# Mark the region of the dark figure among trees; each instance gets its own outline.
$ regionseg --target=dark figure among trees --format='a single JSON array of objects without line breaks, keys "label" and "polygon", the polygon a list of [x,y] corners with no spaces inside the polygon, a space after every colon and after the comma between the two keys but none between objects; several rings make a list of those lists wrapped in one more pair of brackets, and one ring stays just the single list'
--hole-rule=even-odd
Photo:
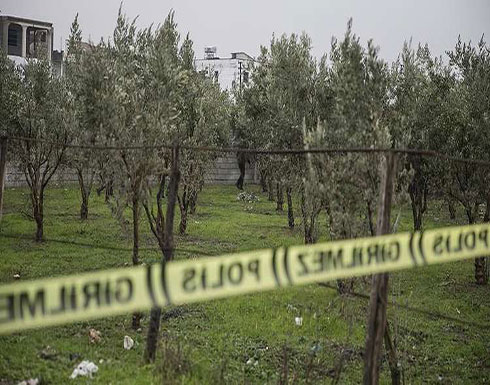
[{"label": "dark figure among trees", "polygon": [[240,175],[236,183],[236,187],[241,190],[243,190],[243,184],[244,182],[246,165],[247,161],[250,163],[250,160],[248,159],[246,154],[242,152],[238,152],[240,153],[237,153],[237,160],[240,172]]}]

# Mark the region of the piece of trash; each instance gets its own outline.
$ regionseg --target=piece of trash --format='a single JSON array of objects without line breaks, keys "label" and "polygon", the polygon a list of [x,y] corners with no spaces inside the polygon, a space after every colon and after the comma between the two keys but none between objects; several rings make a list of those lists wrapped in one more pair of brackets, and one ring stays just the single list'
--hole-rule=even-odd
[{"label": "piece of trash", "polygon": [[58,353],[57,352],[55,349],[48,345],[40,351],[39,355],[41,359],[51,360],[55,359]]},{"label": "piece of trash", "polygon": [[74,369],[70,377],[72,379],[73,379],[79,376],[87,376],[91,378],[92,378],[94,373],[98,372],[98,367],[92,362],[85,360],[84,360]]},{"label": "piece of trash", "polygon": [[253,193],[245,192],[246,191],[242,192],[237,195],[237,200],[246,201],[244,202],[251,203],[258,202],[260,198]]},{"label": "piece of trash", "polygon": [[130,350],[134,345],[134,340],[130,337],[126,335],[124,338],[123,345],[125,350]]},{"label": "piece of trash", "polygon": [[104,359],[100,359],[99,361],[99,365],[100,364],[104,363]]},{"label": "piece of trash", "polygon": [[91,328],[89,331],[89,335],[90,343],[97,343],[99,342],[101,338],[101,334],[98,330]]},{"label": "piece of trash", "polygon": [[318,343],[314,344],[310,349],[311,353],[314,354],[318,353],[321,349],[321,345]]},{"label": "piece of trash", "polygon": [[462,313],[460,311],[457,307],[456,309],[457,313],[460,314]]},{"label": "piece of trash", "polygon": [[38,385],[39,383],[39,379],[37,378],[30,378],[32,379],[24,380],[18,383],[18,385]]},{"label": "piece of trash", "polygon": [[295,317],[295,322],[297,326],[302,326],[303,320],[303,318],[301,317]]},{"label": "piece of trash", "polygon": [[20,279],[20,274],[17,273],[13,275],[13,278],[16,279]]}]

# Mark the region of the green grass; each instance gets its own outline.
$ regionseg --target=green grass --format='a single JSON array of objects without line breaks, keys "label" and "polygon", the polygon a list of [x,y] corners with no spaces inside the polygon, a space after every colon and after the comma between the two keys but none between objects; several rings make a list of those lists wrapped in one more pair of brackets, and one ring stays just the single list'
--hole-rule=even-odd
[{"label": "green grass", "polygon": [[[221,384],[276,384],[287,363],[290,383],[330,383],[340,367],[340,383],[361,383],[367,302],[354,297],[339,297],[334,290],[312,285],[165,309],[157,361],[154,365],[145,365],[142,360],[148,318],[144,319],[142,332],[130,330],[131,316],[127,315],[24,332],[0,337],[0,384],[15,384],[23,379],[38,377],[46,384],[84,383],[97,384]],[[123,232],[101,197],[91,196],[89,221],[78,220],[78,191],[73,187],[48,189],[46,200],[45,242],[39,245],[32,240],[35,226],[24,213],[29,212],[28,192],[24,189],[7,189],[3,220],[0,225],[0,283],[11,282],[15,273],[23,280],[122,266],[131,263],[131,234]],[[396,337],[405,383],[472,384],[490,384],[490,330],[435,318],[391,307],[388,316]],[[237,190],[231,186],[208,186],[200,196],[197,214],[190,217],[187,235],[177,237],[177,258],[199,257],[201,252],[217,254],[303,242],[299,217],[296,230],[288,230],[286,213],[276,213],[274,204],[254,186],[248,188],[260,196],[260,201],[252,206],[236,200]],[[465,320],[486,324],[490,321],[490,288],[474,285],[472,260],[402,272],[390,276],[391,298],[400,303],[442,313]],[[143,218],[141,259],[148,264],[162,258]],[[100,369],[93,379],[68,380],[73,368],[82,359],[94,361]],[[426,228],[452,224],[438,202],[433,202],[426,217]],[[411,211],[405,208],[401,211],[400,231],[411,230]],[[103,336],[99,344],[91,344],[87,335],[90,327],[99,330]],[[130,335],[137,343],[129,352],[123,349],[123,335]],[[368,279],[357,279],[354,290],[369,293]],[[381,383],[391,383],[387,363],[383,360]],[[49,345],[56,355],[46,360],[39,353]],[[295,326],[294,317],[303,316],[303,327]],[[326,227],[323,217],[320,227],[325,239]],[[460,222],[464,224],[464,216],[460,213]]]}]

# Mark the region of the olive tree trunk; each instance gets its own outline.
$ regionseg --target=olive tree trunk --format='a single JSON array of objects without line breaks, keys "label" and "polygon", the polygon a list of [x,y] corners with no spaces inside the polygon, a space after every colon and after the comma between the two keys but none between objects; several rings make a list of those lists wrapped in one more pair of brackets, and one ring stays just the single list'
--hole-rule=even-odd
[{"label": "olive tree trunk", "polygon": [[81,195],[80,218],[82,220],[88,219],[89,207],[89,199],[92,189],[93,181],[94,177],[94,173],[90,171],[88,173],[88,181],[84,177],[83,168],[77,167],[76,169],[79,185]]},{"label": "olive tree trunk", "polygon": [[[484,285],[488,284],[489,278],[489,266],[486,265],[489,263],[489,256],[484,256],[475,259],[475,278],[478,285]],[[490,222],[490,193],[488,193],[486,201],[486,208],[483,220],[485,222]]]},{"label": "olive tree trunk", "polygon": [[292,189],[291,187],[287,187],[286,192],[287,197],[288,215],[288,222],[289,228],[293,229],[295,224],[294,221],[293,203],[292,200]]},{"label": "olive tree trunk", "polygon": [[414,229],[416,231],[422,230],[423,220],[423,215],[427,208],[427,195],[428,191],[427,186],[426,179],[423,174],[420,157],[416,157],[411,160],[412,165],[415,171],[412,179],[409,185],[408,190],[410,197],[413,217]]},{"label": "olive tree trunk", "polygon": [[308,209],[306,202],[305,192],[303,191],[301,195],[301,211],[303,223],[304,235],[304,240],[305,244],[312,244],[316,242],[316,219],[320,211],[320,209],[317,210],[313,208]]},{"label": "olive tree trunk", "polygon": [[6,164],[7,142],[7,138],[5,137],[1,137],[0,140],[0,221],[2,220],[3,210],[3,205],[4,187],[6,176]]},{"label": "olive tree trunk", "polygon": [[447,202],[449,214],[451,220],[455,220],[456,218],[456,211],[454,206],[454,202],[453,199],[449,198],[447,198]]},{"label": "olive tree trunk", "polygon": [[36,242],[42,242],[44,235],[44,188],[41,186],[36,186],[31,189],[31,200],[33,213],[33,217],[35,221],[36,225],[36,233],[35,238]]},{"label": "olive tree trunk", "polygon": [[[379,381],[379,371],[381,355],[381,351],[386,330],[386,316],[388,292],[388,284],[389,276],[386,272],[381,274],[375,274],[372,279],[372,285],[370,299],[369,312],[369,316],[367,324],[367,333],[365,347],[363,385],[377,385]],[[396,169],[396,155],[390,152],[386,154],[386,164],[380,187],[380,197],[376,230],[377,235],[381,235],[390,233],[390,228],[391,206],[394,188]]]},{"label": "olive tree trunk", "polygon": [[276,187],[277,185],[277,190],[276,188],[277,194],[277,200],[276,211],[278,211],[282,212],[283,210],[284,198],[283,191],[283,187],[281,183],[279,182],[277,182]]},{"label": "olive tree trunk", "polygon": [[[160,230],[159,240],[162,240],[162,265],[173,259],[173,251],[174,245],[173,232],[175,212],[175,207],[178,195],[178,187],[180,179],[180,174],[178,161],[179,157],[179,150],[178,146],[174,146],[172,156],[172,167],[169,185],[169,190],[166,213],[166,220],[163,220],[163,214],[160,214],[161,224],[165,224]],[[161,318],[161,308],[156,306],[151,309],[149,326],[147,334],[147,343],[144,356],[146,362],[154,362],[156,355],[156,351]],[[156,229],[152,225],[152,232]]]},{"label": "olive tree trunk", "polygon": [[269,178],[267,182],[268,184],[268,190],[267,188],[268,194],[268,201],[274,201],[274,193],[273,182],[271,178]]},{"label": "olive tree trunk", "polygon": [[[133,244],[132,259],[133,265],[139,265],[139,204],[140,206],[139,197],[139,191],[133,191],[132,205],[133,221]],[[139,312],[134,312],[132,318],[132,329],[135,330],[139,329],[141,326],[141,322],[142,314]]]},{"label": "olive tree trunk", "polygon": [[260,175],[260,182],[261,188],[263,193],[268,192],[267,179],[264,172],[263,171],[259,171]]},{"label": "olive tree trunk", "polygon": [[179,232],[181,235],[185,234],[187,228],[188,218],[189,200],[189,196],[188,187],[184,185],[182,195],[177,197],[180,211],[180,215]]}]

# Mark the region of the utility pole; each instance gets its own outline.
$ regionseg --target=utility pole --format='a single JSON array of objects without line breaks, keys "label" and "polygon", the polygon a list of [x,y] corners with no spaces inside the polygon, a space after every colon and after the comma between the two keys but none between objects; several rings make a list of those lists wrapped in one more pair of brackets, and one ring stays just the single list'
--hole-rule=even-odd
[{"label": "utility pole", "polygon": [[242,63],[243,62],[239,61],[239,79],[240,93],[242,89]]}]

